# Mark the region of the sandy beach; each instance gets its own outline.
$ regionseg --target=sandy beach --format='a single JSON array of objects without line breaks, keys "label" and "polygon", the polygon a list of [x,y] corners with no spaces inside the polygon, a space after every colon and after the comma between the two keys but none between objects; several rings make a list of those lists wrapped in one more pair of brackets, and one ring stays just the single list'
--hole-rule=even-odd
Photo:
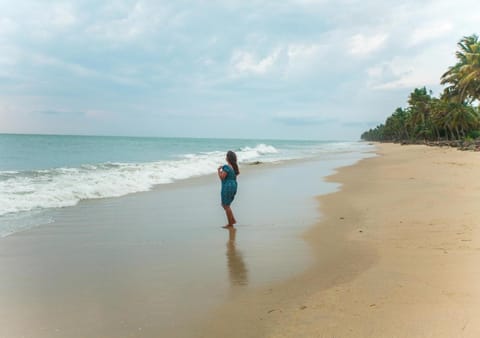
[{"label": "sandy beach", "polygon": [[[480,337],[480,325],[476,319],[480,311],[480,239],[478,232],[480,185],[478,178],[480,159],[477,153],[440,148],[378,144],[375,157],[365,159],[353,165],[352,158],[337,159],[329,165],[342,168],[335,173],[321,161],[306,161],[274,166],[245,167],[241,179],[241,193],[235,205],[236,216],[241,220],[235,235],[219,227],[224,220],[221,208],[211,208],[218,203],[218,181],[214,176],[196,178],[143,193],[118,198],[84,202],[74,207],[52,211],[55,222],[2,238],[0,248],[0,338],[27,337],[262,337]],[[185,213],[185,201],[196,201],[190,205]]]},{"label": "sandy beach", "polygon": [[480,337],[480,324],[477,319],[480,312],[480,255],[479,218],[480,182],[478,178],[480,163],[478,153],[458,151],[454,149],[380,144],[378,148],[378,157],[364,160],[353,166],[343,168],[327,180],[343,184],[341,191],[320,197],[318,201],[323,217],[319,223],[305,233],[304,237],[314,251],[315,261],[307,272],[285,282],[272,285],[235,299],[220,307],[202,332],[202,336],[233,337]]},{"label": "sandy beach", "polygon": [[290,279],[306,270],[312,261],[310,249],[300,235],[319,218],[314,195],[335,191],[338,184],[323,181],[335,168],[355,163],[363,154],[333,154],[328,158],[286,162],[278,165],[243,166],[239,182],[241,191],[235,201],[234,210],[239,222],[235,238],[224,229],[225,215],[219,204],[219,181],[216,175],[202,176],[159,186],[150,191],[121,197],[83,201],[74,207],[51,209],[39,214],[39,218],[53,221],[0,238],[0,337],[12,338],[23,337],[41,338],[64,337],[194,337],[216,308],[225,302],[276,282]]}]

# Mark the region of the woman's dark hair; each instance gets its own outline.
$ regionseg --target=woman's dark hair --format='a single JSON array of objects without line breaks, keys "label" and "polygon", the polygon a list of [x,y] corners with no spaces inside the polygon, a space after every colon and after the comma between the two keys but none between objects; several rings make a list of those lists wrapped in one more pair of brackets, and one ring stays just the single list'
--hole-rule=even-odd
[{"label": "woman's dark hair", "polygon": [[236,175],[239,175],[240,173],[239,168],[237,162],[237,158],[236,154],[232,151],[228,151],[226,156],[227,160],[232,166]]}]

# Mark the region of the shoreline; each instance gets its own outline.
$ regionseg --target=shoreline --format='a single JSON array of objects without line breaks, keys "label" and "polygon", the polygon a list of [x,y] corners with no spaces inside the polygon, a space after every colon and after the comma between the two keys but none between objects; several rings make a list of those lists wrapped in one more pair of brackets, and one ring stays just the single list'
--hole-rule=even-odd
[{"label": "shoreline", "polygon": [[[173,180],[171,182],[154,184],[146,190],[140,190],[123,194],[119,196],[104,196],[96,198],[89,198],[78,200],[75,204],[58,207],[48,207],[9,213],[0,215],[0,239],[13,235],[34,229],[40,226],[47,226],[54,221],[48,215],[60,213],[69,208],[77,208],[87,204],[118,199],[131,198],[144,194],[168,191],[191,186],[198,186],[212,181],[216,181],[217,175],[214,170],[212,173],[195,175],[188,177]],[[257,161],[252,163],[248,162],[241,165],[242,178],[248,174],[253,174],[264,173],[273,170],[284,168],[293,168],[297,166],[322,161],[329,161],[336,157],[338,162],[343,159],[342,154],[325,154],[302,158],[277,160],[272,162],[268,161],[262,162]],[[354,154],[360,156],[359,154],[368,154],[370,151],[362,151]],[[8,226],[8,221],[12,224]]]},{"label": "shoreline", "polygon": [[221,228],[225,215],[219,204],[219,182],[215,174],[160,186],[152,191],[120,197],[85,201],[73,207],[54,210],[49,214],[55,222],[29,229],[0,239],[0,294],[8,295],[0,300],[0,335],[12,338],[25,336],[38,338],[69,337],[142,336],[193,337],[211,311],[230,299],[275,282],[284,280],[303,272],[310,264],[310,249],[299,235],[318,218],[314,196],[320,191],[325,193],[337,190],[337,185],[317,178],[329,175],[337,168],[359,160],[347,154],[332,159],[292,162],[279,165],[244,168],[239,195],[233,210],[240,222],[234,246],[227,231]]},{"label": "shoreline", "polygon": [[340,191],[318,197],[323,218],[303,235],[313,251],[314,263],[306,272],[285,282],[278,283],[232,300],[220,307],[199,336],[220,337],[226,334],[232,337],[455,337],[476,337],[480,336],[480,325],[475,321],[480,313],[480,276],[476,267],[480,256],[480,240],[478,230],[480,186],[477,177],[480,161],[475,152],[459,152],[453,148],[435,148],[413,145],[408,147],[392,144],[377,144],[379,157],[365,159],[352,166],[344,167],[326,179],[330,182],[342,183]]},{"label": "shoreline", "polygon": [[480,140],[472,139],[474,140],[453,140],[431,141],[419,141],[421,140],[413,141],[403,140],[387,142],[380,142],[378,143],[390,144],[413,145],[424,145],[432,147],[448,147],[455,148],[462,151],[476,151],[476,152],[480,151]]}]

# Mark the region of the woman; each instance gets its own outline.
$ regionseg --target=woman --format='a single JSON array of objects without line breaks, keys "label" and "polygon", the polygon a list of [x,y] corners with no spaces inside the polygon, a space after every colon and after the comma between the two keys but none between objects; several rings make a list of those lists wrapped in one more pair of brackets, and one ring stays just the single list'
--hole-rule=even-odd
[{"label": "woman", "polygon": [[230,206],[234,198],[237,191],[237,183],[236,178],[239,174],[239,169],[238,167],[236,154],[232,151],[227,151],[226,158],[227,164],[219,167],[218,170],[218,175],[222,183],[221,194],[222,206],[225,210],[228,222],[224,227],[225,228],[233,227],[236,221]]}]

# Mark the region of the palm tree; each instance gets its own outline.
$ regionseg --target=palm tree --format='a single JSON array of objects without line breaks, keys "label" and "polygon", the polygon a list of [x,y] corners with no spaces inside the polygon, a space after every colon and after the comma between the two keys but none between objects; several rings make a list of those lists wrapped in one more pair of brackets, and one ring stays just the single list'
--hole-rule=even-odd
[{"label": "palm tree", "polygon": [[462,77],[458,84],[462,87],[466,97],[470,98],[469,102],[471,103],[476,100],[480,99],[480,44],[478,41],[478,37],[474,36],[476,37],[476,43],[470,44],[471,53],[466,54],[466,59],[467,63],[461,70]]},{"label": "palm tree", "polygon": [[375,127],[375,129],[369,129],[371,130],[365,132],[361,135],[361,139],[368,141],[384,141],[386,140],[384,136],[385,126],[384,124],[380,124]]},{"label": "palm tree", "polygon": [[396,123],[397,133],[399,139],[405,140],[410,138],[409,131],[409,126],[410,112],[399,107],[395,111],[392,115],[395,119]]},{"label": "palm tree", "polygon": [[440,98],[432,98],[432,92],[424,88],[415,88],[409,96],[408,101],[409,106],[405,109],[397,108],[393,114],[385,120],[385,124],[380,124],[376,128],[362,134],[362,139],[381,141],[392,141],[408,139],[414,139],[421,137],[425,140],[435,138],[439,140],[444,137],[452,139],[459,139],[480,136],[480,107],[477,103],[480,99],[480,45],[479,36],[475,35],[465,36],[457,43],[458,49],[456,53],[457,63],[448,69],[441,77],[441,83],[447,85]]},{"label": "palm tree", "polygon": [[455,130],[458,139],[465,138],[468,132],[477,128],[479,123],[479,119],[477,111],[472,106],[464,104],[458,103],[449,103],[449,112],[446,120],[450,129]]},{"label": "palm tree", "polygon": [[473,35],[464,37],[459,41],[457,45],[459,49],[456,53],[457,63],[448,69],[441,77],[441,84],[447,84],[450,85],[446,88],[445,93],[448,98],[459,103],[466,101],[470,103],[480,99],[480,44],[478,36],[474,34]]},{"label": "palm tree", "polygon": [[446,110],[445,106],[447,101],[441,99],[433,98],[431,104],[430,117],[431,121],[437,140],[441,140],[442,134],[444,134],[448,137],[446,133],[445,122]]},{"label": "palm tree", "polygon": [[415,135],[422,135],[425,139],[429,132],[429,121],[431,97],[431,91],[426,91],[428,90],[424,87],[420,88],[415,88],[413,92],[409,96],[408,102],[410,106],[410,112],[411,124],[415,127],[414,131]]}]

